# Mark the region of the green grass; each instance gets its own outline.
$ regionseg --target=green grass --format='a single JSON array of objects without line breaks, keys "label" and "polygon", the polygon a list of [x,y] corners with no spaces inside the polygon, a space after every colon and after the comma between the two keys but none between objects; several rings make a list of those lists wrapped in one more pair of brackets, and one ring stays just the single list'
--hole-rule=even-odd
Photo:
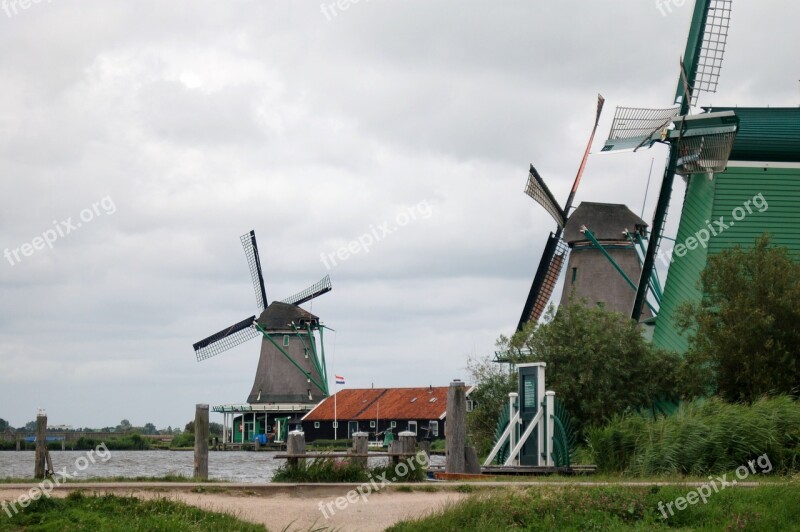
[{"label": "green grass", "polygon": [[246,531],[265,531],[263,526],[246,523],[226,514],[208,512],[186,505],[162,499],[143,501],[134,498],[113,496],[90,497],[74,492],[64,499],[41,498],[9,519],[5,514],[0,517],[0,531],[24,530],[32,532],[85,531],[133,532],[158,530],[167,531],[194,531],[217,530]]},{"label": "green grass", "polygon": [[699,400],[681,406],[675,415],[657,418],[636,414],[617,417],[604,426],[588,430],[587,440],[592,462],[598,465],[600,472],[620,472],[642,476],[685,474],[702,476],[733,470],[764,454],[768,456],[774,472],[791,473],[800,471],[800,403],[787,396],[757,401],[752,405],[730,404],[717,399]]},{"label": "green grass", "polygon": [[728,489],[712,495],[706,504],[699,503],[675,514],[665,521],[658,508],[659,502],[667,503],[686,496],[689,490],[682,487],[623,488],[619,487],[597,488],[536,488],[508,491],[490,496],[478,494],[425,518],[402,522],[388,529],[395,532],[464,530],[469,531],[522,530],[653,530],[673,528],[687,530],[727,530],[744,529],[758,531],[797,530],[800,519],[799,490],[772,486],[753,489]]}]

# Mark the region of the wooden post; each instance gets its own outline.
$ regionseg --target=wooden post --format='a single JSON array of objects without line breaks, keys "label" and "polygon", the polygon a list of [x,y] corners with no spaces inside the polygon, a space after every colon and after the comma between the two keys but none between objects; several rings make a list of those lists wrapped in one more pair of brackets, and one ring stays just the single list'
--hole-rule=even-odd
[{"label": "wooden post", "polygon": [[21,437],[19,436],[17,436],[16,443],[16,451],[21,451]]},{"label": "wooden post", "polygon": [[402,443],[398,440],[394,440],[389,443],[388,453],[391,455],[391,460],[393,465],[397,465],[400,461],[400,457],[396,455],[402,452]]},{"label": "wooden post", "polygon": [[290,467],[298,467],[300,458],[305,456],[306,452],[306,444],[304,434],[302,431],[292,431],[288,433],[287,444],[287,455],[291,456],[287,459]]},{"label": "wooden post", "polygon": [[37,426],[36,433],[35,469],[34,476],[35,479],[46,479],[46,435],[47,417],[45,412],[40,409],[36,419]]},{"label": "wooden post", "polygon": [[208,465],[209,443],[209,404],[197,404],[194,427],[195,431],[194,460],[194,477],[199,480],[208,481]]},{"label": "wooden post", "polygon": [[465,447],[465,472],[469,474],[481,474],[481,467],[478,459],[476,450],[474,446]]},{"label": "wooden post", "polygon": [[431,441],[426,440],[424,441],[419,442],[418,446],[420,451],[424,452],[428,460],[430,459],[431,447]]},{"label": "wooden post", "polygon": [[[368,433],[364,432],[357,432],[352,435],[353,437],[352,452],[357,455],[366,454],[368,453]],[[366,469],[368,460],[366,456],[364,457],[353,457],[353,463],[359,464]]]},{"label": "wooden post", "polygon": [[446,445],[446,461],[445,472],[450,473],[466,473],[465,453],[466,433],[466,389],[464,383],[458,379],[450,383],[448,391],[445,427]]}]

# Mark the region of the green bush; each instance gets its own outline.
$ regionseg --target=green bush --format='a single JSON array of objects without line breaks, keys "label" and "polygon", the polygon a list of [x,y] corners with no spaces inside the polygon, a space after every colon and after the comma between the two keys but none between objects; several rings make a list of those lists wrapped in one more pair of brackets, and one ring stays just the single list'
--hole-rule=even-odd
[{"label": "green bush", "polygon": [[74,450],[89,450],[94,449],[103,443],[110,450],[149,450],[151,447],[149,439],[145,438],[138,434],[134,433],[115,438],[101,439],[96,439],[89,436],[82,436],[74,443]]},{"label": "green bush", "polygon": [[[288,463],[280,467],[273,477],[273,482],[312,483],[361,483],[368,482],[372,479],[385,478],[393,482],[419,482],[425,480],[427,476],[425,468],[413,460],[413,470],[407,462],[405,469],[391,464],[367,469],[363,468],[360,464],[346,460],[338,461],[331,457],[319,457],[314,459],[300,460],[297,467],[292,467]],[[398,471],[406,471],[401,475]]]},{"label": "green bush", "polygon": [[686,474],[705,475],[730,471],[766,453],[775,472],[800,472],[800,403],[789,397],[764,398],[750,405],[726,403],[716,398],[682,404],[677,413],[671,416],[654,418],[646,414],[620,415],[604,426],[588,430],[588,446],[594,461],[603,472],[621,472],[636,475]]},{"label": "green bush", "polygon": [[195,435],[191,433],[183,433],[175,436],[172,440],[170,444],[170,448],[181,448],[194,447],[195,441]]}]

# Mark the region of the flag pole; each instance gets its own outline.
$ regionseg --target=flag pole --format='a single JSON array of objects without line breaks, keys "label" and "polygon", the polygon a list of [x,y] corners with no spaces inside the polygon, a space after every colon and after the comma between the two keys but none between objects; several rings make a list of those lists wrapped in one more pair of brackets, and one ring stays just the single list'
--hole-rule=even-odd
[{"label": "flag pole", "polygon": [[334,440],[338,440],[338,429],[337,406],[337,380],[335,375],[334,383],[335,381],[334,388]]}]

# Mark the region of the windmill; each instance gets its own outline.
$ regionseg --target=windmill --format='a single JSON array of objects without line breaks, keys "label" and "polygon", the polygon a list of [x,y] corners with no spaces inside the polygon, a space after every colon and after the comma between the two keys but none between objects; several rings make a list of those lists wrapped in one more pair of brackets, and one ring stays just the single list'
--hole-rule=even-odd
[{"label": "windmill", "polygon": [[572,188],[563,210],[534,166],[530,165],[530,171],[525,193],[542,206],[553,218],[557,225],[556,231],[551,233],[547,241],[516,330],[521,330],[528,321],[538,321],[544,311],[553,291],[564,265],[569,249],[567,243],[561,238],[582,176],[585,169],[604,105],[604,98],[598,94],[597,110],[594,126]]},{"label": "windmill", "polygon": [[732,0],[696,0],[691,26],[684,56],[680,63],[680,73],[673,107],[661,109],[619,107],[616,112],[609,137],[603,149],[604,152],[648,148],[659,142],[669,145],[669,156],[657,203],[631,317],[638,321],[641,317],[653,276],[656,255],[664,229],[675,175],[679,174],[688,180],[693,176],[723,171],[727,165],[739,127],[739,120],[733,111],[711,112],[695,116],[689,114],[700,92],[716,92],[728,35]]},{"label": "windmill", "polygon": [[[208,359],[258,336],[262,337],[260,356],[253,386],[247,401],[250,405],[259,404],[299,405],[315,404],[328,396],[327,372],[322,337],[323,326],[319,323],[319,318],[298,306],[332,290],[332,286],[328,275],[312,286],[280,302],[268,303],[255,232],[251,232],[240,237],[252,277],[257,304],[260,311],[258,318],[253,315],[193,345],[198,362]],[[321,352],[317,351],[315,332],[319,332]]]}]

